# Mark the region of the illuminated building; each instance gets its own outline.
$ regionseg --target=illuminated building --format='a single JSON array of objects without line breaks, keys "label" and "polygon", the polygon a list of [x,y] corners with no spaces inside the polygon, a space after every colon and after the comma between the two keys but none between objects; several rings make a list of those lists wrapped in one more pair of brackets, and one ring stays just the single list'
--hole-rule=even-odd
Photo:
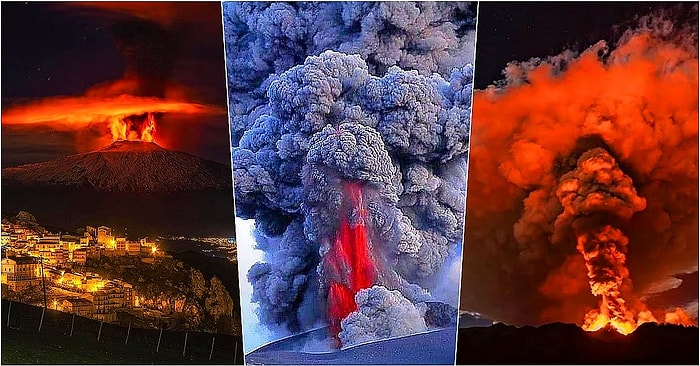
[{"label": "illuminated building", "polygon": [[72,252],[72,254],[71,261],[75,264],[85,265],[87,258],[87,249],[81,248],[82,249],[77,249]]},{"label": "illuminated building", "polygon": [[2,259],[1,270],[1,282],[9,287],[12,291],[18,291],[31,286],[37,285],[41,283],[40,264],[36,258],[30,257],[10,257]]},{"label": "illuminated building", "polygon": [[72,298],[63,300],[62,307],[64,311],[75,314],[81,316],[87,317],[92,316],[95,310],[93,304],[90,300],[83,298]]},{"label": "illuminated building", "polygon": [[128,241],[126,243],[126,254],[129,255],[139,255],[141,250],[141,246],[140,242]]},{"label": "illuminated building", "polygon": [[108,246],[112,246],[113,244],[114,237],[112,236],[112,232],[111,228],[105,226],[101,226],[97,228],[97,243],[100,245]]},{"label": "illuminated building", "polygon": [[91,299],[95,310],[95,318],[102,321],[112,322],[117,320],[116,310],[130,306],[125,300],[125,293],[124,288],[110,281],[104,287],[97,291],[86,296],[87,299]]}]

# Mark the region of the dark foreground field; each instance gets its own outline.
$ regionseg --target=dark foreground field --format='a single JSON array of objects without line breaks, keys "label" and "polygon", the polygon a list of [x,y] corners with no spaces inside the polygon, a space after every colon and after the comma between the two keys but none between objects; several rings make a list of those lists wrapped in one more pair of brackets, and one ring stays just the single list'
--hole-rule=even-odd
[{"label": "dark foreground field", "polygon": [[[2,364],[242,364],[243,360],[241,338],[233,336],[193,332],[187,333],[187,345],[185,349],[185,332],[164,330],[162,334],[160,348],[156,351],[160,331],[156,329],[142,329],[122,327],[104,323],[100,334],[100,322],[82,317],[74,317],[72,337],[70,335],[72,315],[51,310],[46,311],[41,331],[38,329],[41,316],[41,308],[15,303],[2,301],[2,331],[1,335],[2,349],[1,360]],[[212,338],[214,338],[214,347],[212,352]],[[8,310],[10,322],[7,326]],[[124,344],[129,333],[128,344]]]},{"label": "dark foreground field", "polygon": [[457,364],[698,364],[698,328],[645,323],[629,336],[624,336],[614,331],[606,330],[593,333],[585,331],[573,324],[549,324],[538,327],[525,326],[520,328],[499,324],[488,327],[460,329],[458,339]]}]

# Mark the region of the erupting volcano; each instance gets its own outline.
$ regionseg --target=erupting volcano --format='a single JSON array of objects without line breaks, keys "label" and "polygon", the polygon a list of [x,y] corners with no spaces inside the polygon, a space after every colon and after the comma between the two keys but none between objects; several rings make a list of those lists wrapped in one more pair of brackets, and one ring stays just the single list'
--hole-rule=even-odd
[{"label": "erupting volcano", "polygon": [[[258,248],[260,257],[243,266],[251,289],[244,319],[247,352],[266,342],[293,335],[304,337],[315,329],[324,334],[323,343],[324,363],[372,363],[391,352],[354,360],[345,357],[367,344],[393,342],[409,345],[408,336],[456,327],[459,267],[461,252],[473,69],[475,3],[409,2],[273,2],[263,3],[223,2],[229,93],[230,125],[237,220],[255,224],[252,236],[239,238],[239,247]],[[395,361],[410,362],[431,358],[453,363],[452,336]]]},{"label": "erupting volcano", "polygon": [[[2,125],[19,134],[32,130],[42,133],[49,131],[73,136],[74,146],[71,152],[83,153],[98,149],[116,141],[158,142],[162,146],[197,153],[199,148],[182,141],[182,123],[213,124],[215,120],[226,120],[225,100],[220,89],[223,70],[204,74],[201,69],[214,67],[213,60],[221,59],[222,45],[200,39],[216,33],[216,27],[201,18],[219,12],[215,7],[197,4],[184,5],[176,10],[169,4],[132,3],[121,5],[85,2],[56,7],[36,5],[37,16],[48,21],[41,26],[56,31],[54,42],[66,43],[65,47],[58,46],[37,52],[24,52],[25,61],[20,56],[9,65],[36,64],[26,81],[12,85],[27,94],[3,102]],[[47,73],[46,80],[50,85],[33,86],[38,78],[35,74]],[[75,18],[75,22],[53,24],[54,19]],[[195,27],[203,33],[187,34],[190,27]],[[82,35],[82,42],[72,43],[78,38],[72,31]],[[31,38],[36,34],[32,31],[26,37]],[[65,50],[81,52],[68,54]],[[73,61],[79,54],[80,62]],[[66,23],[75,23],[75,29]],[[87,69],[76,72],[81,66]]]},{"label": "erupting volcano", "polygon": [[582,326],[585,330],[594,331],[610,326],[622,334],[628,334],[635,330],[639,324],[656,320],[651,312],[644,308],[640,310],[630,309],[623,295],[624,286],[631,285],[630,273],[626,265],[626,253],[629,240],[623,231],[607,223],[616,221],[625,222],[630,220],[633,214],[646,209],[646,200],[638,195],[631,178],[622,171],[614,159],[605,149],[595,148],[587,151],[579,158],[576,169],[562,176],[556,194],[565,210],[557,219],[556,227],[567,221],[573,226],[577,242],[576,248],[584,257],[592,294],[600,298],[600,308],[591,310],[586,315]]},{"label": "erupting volcano", "polygon": [[[697,326],[697,287],[683,278],[698,278],[698,10],[696,5],[659,5],[652,14],[630,18],[637,11],[649,12],[649,8],[622,4],[606,6],[620,18],[609,26],[617,29],[590,33],[575,9],[597,15],[600,7],[587,4],[560,4],[547,9],[571,38],[594,43],[577,51],[568,49],[550,57],[538,57],[549,47],[568,47],[575,43],[568,39],[541,45],[539,36],[525,35],[516,26],[494,32],[487,16],[479,37],[495,43],[512,35],[520,40],[502,41],[507,44],[525,43],[513,62],[512,55],[485,56],[481,62],[506,64],[497,82],[485,78],[474,96],[464,254],[460,307],[491,319],[516,326],[539,326],[545,324],[574,324],[589,332],[631,335],[644,323]],[[525,24],[542,15],[544,7],[523,4],[510,6],[508,11],[523,10],[517,21]],[[505,16],[505,9],[489,9]]]},{"label": "erupting volcano", "polygon": [[370,243],[367,231],[367,212],[363,202],[361,183],[351,182],[344,184],[344,192],[350,198],[345,200],[348,212],[352,214],[354,220],[350,223],[345,215],[341,215],[336,241],[324,258],[327,268],[327,279],[329,283],[328,308],[331,331],[336,338],[341,329],[340,323],[347,315],[356,310],[355,296],[359,290],[371,287],[375,280],[375,266],[369,250]]},{"label": "erupting volcano", "polygon": [[212,116],[225,114],[225,109],[188,101],[174,100],[152,97],[146,97],[124,94],[113,97],[97,97],[88,92],[85,96],[75,97],[51,97],[28,103],[13,106],[2,112],[2,121],[3,125],[26,127],[37,124],[49,126],[52,130],[65,131],[80,131],[94,127],[98,129],[98,135],[103,137],[98,145],[121,140],[151,142],[156,142],[156,136],[158,120],[166,113],[182,115],[207,115]]},{"label": "erupting volcano", "polygon": [[226,102],[225,69],[221,39],[221,5],[217,3],[132,2],[116,4],[107,2],[43,3],[2,3],[3,20],[10,31],[2,39],[6,56],[3,60],[2,111],[2,212],[29,211],[64,232],[91,223],[128,229],[130,235],[232,236],[232,188]]},{"label": "erupting volcano", "polygon": [[[370,3],[223,3],[228,55],[233,167],[237,220],[255,220],[253,238],[239,240],[239,245],[260,249],[263,257],[248,265],[247,278],[250,284],[251,326],[269,330],[260,332],[247,328],[247,349],[268,341],[308,331],[323,325],[325,351],[333,351],[341,364],[345,353],[358,345],[456,327],[459,271],[463,222],[473,69],[464,55],[473,54],[473,4],[428,2]],[[374,40],[389,29],[392,35],[378,48]],[[433,353],[452,364],[453,350]],[[291,23],[300,31],[292,35],[284,29]],[[411,14],[409,22],[397,22],[401,14]],[[447,339],[438,346],[447,348],[453,340]],[[418,359],[414,353],[402,361]],[[445,42],[427,42],[444,38]]]}]

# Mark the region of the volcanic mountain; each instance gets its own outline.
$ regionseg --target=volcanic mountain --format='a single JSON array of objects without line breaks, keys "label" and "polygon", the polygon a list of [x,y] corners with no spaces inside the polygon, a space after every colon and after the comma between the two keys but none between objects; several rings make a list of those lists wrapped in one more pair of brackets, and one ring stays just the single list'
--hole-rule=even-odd
[{"label": "volcanic mountain", "polygon": [[97,151],[73,155],[49,161],[6,168],[2,169],[3,185],[17,185],[37,187],[54,186],[72,187],[107,192],[171,192],[210,189],[230,188],[232,183],[230,168],[222,164],[206,160],[187,153],[166,149],[152,142],[124,141],[117,141]]},{"label": "volcanic mountain", "polygon": [[233,198],[231,169],[226,165],[206,160],[187,153],[170,150],[150,142],[118,141],[96,151],[73,155],[49,161],[2,169],[2,217],[11,217],[22,211],[32,212],[40,221],[70,231],[86,225],[104,225],[116,228],[128,228],[129,234],[148,235],[172,234],[177,235],[208,235],[231,236],[235,233],[233,225]]}]

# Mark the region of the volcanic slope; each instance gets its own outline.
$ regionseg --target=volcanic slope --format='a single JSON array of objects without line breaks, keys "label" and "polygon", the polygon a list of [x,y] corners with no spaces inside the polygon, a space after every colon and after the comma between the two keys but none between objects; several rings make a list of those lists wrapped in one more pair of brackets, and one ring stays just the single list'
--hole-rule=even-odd
[{"label": "volcanic slope", "polygon": [[303,333],[276,341],[261,347],[245,355],[246,364],[253,365],[286,364],[313,365],[348,365],[359,364],[390,365],[394,364],[401,365],[409,364],[420,365],[455,365],[455,327],[447,327],[426,332],[400,337],[364,343],[330,352],[307,350],[300,350],[300,347],[312,349],[325,341],[319,340],[328,334],[328,328],[323,328]]},{"label": "volcanic slope", "polygon": [[105,192],[171,192],[210,189],[219,189],[231,187],[231,170],[222,164],[206,160],[187,153],[166,149],[152,142],[124,141],[117,141],[97,151],[73,155],[49,161],[6,168],[2,169],[3,184],[37,187],[46,186],[60,186],[92,189]]}]

